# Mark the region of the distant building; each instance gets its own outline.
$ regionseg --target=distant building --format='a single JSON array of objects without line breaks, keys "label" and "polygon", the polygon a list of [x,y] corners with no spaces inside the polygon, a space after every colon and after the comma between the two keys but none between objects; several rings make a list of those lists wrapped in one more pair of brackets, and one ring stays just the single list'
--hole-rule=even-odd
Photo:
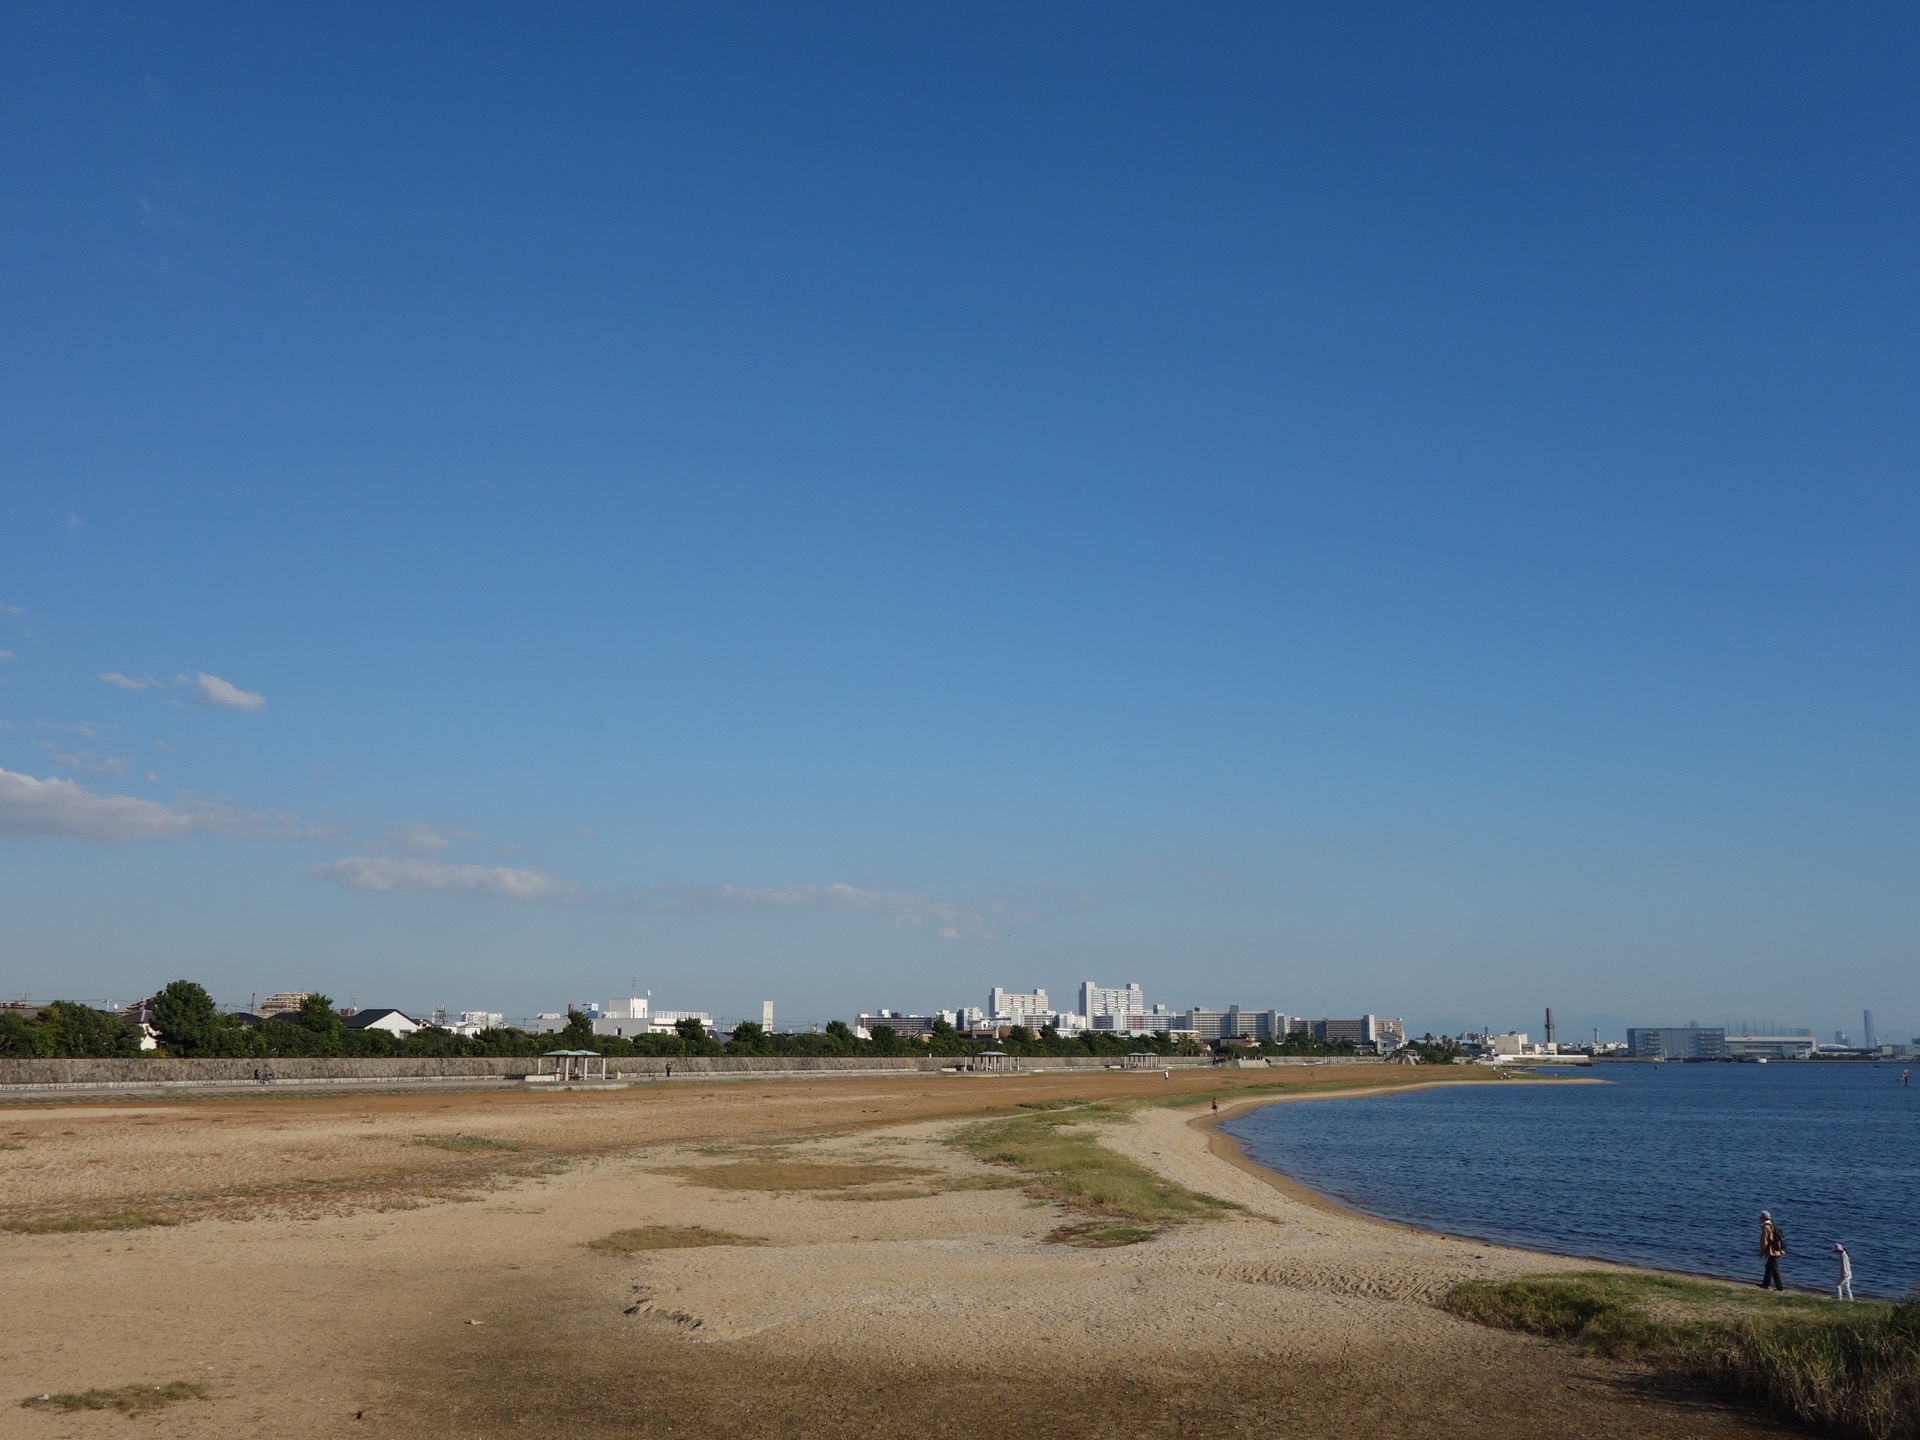
[{"label": "distant building", "polygon": [[297,1012],[303,1002],[308,996],[309,992],[280,992],[271,995],[259,1004],[255,1012],[263,1018],[271,1018],[277,1015],[284,1015]]},{"label": "distant building", "polygon": [[1770,1026],[1759,1033],[1729,1029],[1725,1032],[1723,1044],[1726,1056],[1730,1058],[1780,1060],[1811,1058],[1816,1053],[1817,1044],[1811,1030]]},{"label": "distant building", "polygon": [[1270,1039],[1282,1040],[1288,1032],[1292,1018],[1277,1010],[1261,1011],[1244,1010],[1237,1004],[1222,1011],[1196,1008],[1185,1013],[1182,1028],[1192,1032],[1199,1040],[1208,1041],[1245,1037],[1257,1041]]},{"label": "distant building", "polygon": [[1677,1060],[1719,1060],[1727,1057],[1726,1033],[1723,1027],[1705,1027],[1689,1025],[1682,1027],[1637,1027],[1628,1029],[1628,1050],[1635,1058]]},{"label": "distant building", "polygon": [[874,1013],[863,1013],[858,1016],[857,1032],[865,1038],[871,1038],[872,1030],[877,1026],[886,1026],[902,1037],[915,1039],[932,1035],[936,1017],[929,1015],[916,1015],[882,1009]]},{"label": "distant building", "polygon": [[1142,986],[1136,982],[1129,982],[1119,987],[1102,987],[1090,979],[1080,986],[1079,1013],[1090,1021],[1098,1016],[1127,1015],[1145,1012],[1147,1007]]},{"label": "distant building", "polygon": [[398,1010],[389,1008],[357,1009],[343,1019],[344,1028],[353,1031],[380,1030],[403,1038],[423,1028],[423,1024]]},{"label": "distant building", "polygon": [[1120,1014],[1097,1015],[1089,1018],[1088,1028],[1101,1033],[1143,1036],[1164,1032],[1185,1035],[1193,1033],[1186,1013],[1170,1011],[1165,1005],[1156,1005],[1149,1011]]},{"label": "distant building", "polygon": [[1386,1019],[1369,1014],[1353,1020],[1327,1019],[1308,1020],[1295,1017],[1289,1028],[1296,1032],[1304,1031],[1314,1040],[1324,1043],[1336,1043],[1342,1040],[1351,1041],[1359,1051],[1386,1054],[1405,1045],[1405,1023],[1403,1019]]},{"label": "distant building", "polygon": [[1022,1022],[1033,1021],[1034,1029],[1045,1023],[1052,1010],[1046,992],[1043,988],[1032,992],[1012,992],[994,986],[990,993],[989,1006],[990,1017],[994,1019],[1006,1018]]}]

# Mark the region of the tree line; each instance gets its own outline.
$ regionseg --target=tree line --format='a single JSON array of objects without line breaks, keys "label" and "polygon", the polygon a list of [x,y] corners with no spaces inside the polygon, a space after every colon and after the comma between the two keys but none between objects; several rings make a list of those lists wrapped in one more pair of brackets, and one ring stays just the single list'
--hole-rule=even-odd
[{"label": "tree line", "polygon": [[[1119,1035],[1091,1030],[1065,1036],[1050,1024],[1037,1030],[1018,1025],[998,1041],[960,1035],[948,1022],[936,1021],[930,1037],[910,1037],[882,1024],[862,1038],[845,1021],[834,1020],[818,1033],[776,1033],[748,1020],[735,1025],[724,1040],[710,1034],[698,1020],[682,1019],[672,1032],[626,1037],[595,1034],[590,1016],[573,1010],[558,1032],[531,1032],[508,1025],[465,1036],[431,1025],[403,1037],[378,1029],[348,1029],[328,996],[308,993],[296,1012],[255,1021],[220,1012],[206,988],[180,979],[165,986],[146,1008],[161,1049],[143,1052],[140,1024],[119,1014],[58,1000],[31,1017],[15,1012],[0,1013],[0,1058],[136,1058],[144,1054],[197,1058],[375,1057],[532,1057],[553,1049],[590,1050],[609,1057],[746,1056],[933,1056],[962,1058],[995,1049],[1026,1057],[1113,1057],[1142,1052],[1166,1056],[1202,1054],[1206,1047],[1190,1037]],[[1265,1040],[1254,1053],[1272,1055],[1352,1055],[1351,1041],[1320,1042],[1299,1031],[1281,1041]]]}]

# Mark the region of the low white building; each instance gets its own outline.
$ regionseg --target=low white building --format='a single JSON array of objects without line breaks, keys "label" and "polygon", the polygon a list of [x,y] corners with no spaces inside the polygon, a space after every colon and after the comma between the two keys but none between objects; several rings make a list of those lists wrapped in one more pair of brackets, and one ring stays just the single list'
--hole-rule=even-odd
[{"label": "low white building", "polygon": [[386,1008],[357,1009],[343,1018],[344,1027],[351,1031],[380,1030],[403,1038],[423,1028],[423,1023],[396,1009]]}]

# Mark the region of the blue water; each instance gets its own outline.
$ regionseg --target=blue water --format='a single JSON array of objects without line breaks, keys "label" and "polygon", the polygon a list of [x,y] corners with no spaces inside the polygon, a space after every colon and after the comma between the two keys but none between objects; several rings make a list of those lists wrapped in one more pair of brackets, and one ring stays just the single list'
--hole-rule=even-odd
[{"label": "blue water", "polygon": [[1897,1064],[1602,1065],[1584,1072],[1608,1083],[1563,1086],[1487,1083],[1373,1097],[1275,1105],[1251,1111],[1224,1123],[1254,1161],[1364,1212],[1454,1234],[1552,1252],[1735,1279],[1758,1280],[1757,1216],[1767,1208],[1788,1235],[1783,1274],[1789,1288],[1816,1289],[1832,1285],[1834,1240],[1844,1241],[1854,1258],[1856,1294],[1898,1298],[1920,1286],[1920,1065],[1906,1090]]}]

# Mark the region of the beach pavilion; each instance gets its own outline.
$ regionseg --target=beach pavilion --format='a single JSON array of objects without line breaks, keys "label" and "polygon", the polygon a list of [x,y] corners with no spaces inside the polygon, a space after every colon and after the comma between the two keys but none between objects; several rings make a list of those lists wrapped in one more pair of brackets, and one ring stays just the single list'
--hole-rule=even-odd
[{"label": "beach pavilion", "polygon": [[[557,1084],[594,1081],[605,1083],[608,1079],[606,1057],[592,1050],[563,1050],[544,1052],[541,1058],[543,1073],[552,1073]],[[547,1064],[550,1060],[552,1064],[550,1071]]]}]

